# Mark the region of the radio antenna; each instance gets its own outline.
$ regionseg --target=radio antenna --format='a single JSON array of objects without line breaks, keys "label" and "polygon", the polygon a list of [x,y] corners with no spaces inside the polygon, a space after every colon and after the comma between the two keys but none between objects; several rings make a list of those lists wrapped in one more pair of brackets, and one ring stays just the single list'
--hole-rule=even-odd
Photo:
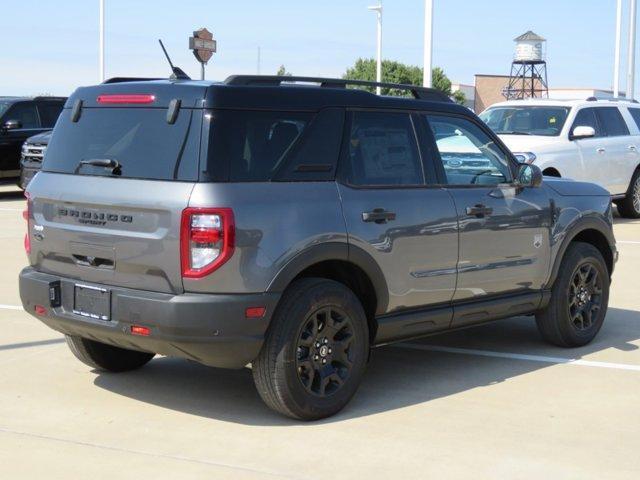
[{"label": "radio antenna", "polygon": [[161,39],[158,39],[159,43],[170,66],[172,71],[171,79],[184,80],[192,80],[183,70],[178,67],[174,66],[166,49]]}]

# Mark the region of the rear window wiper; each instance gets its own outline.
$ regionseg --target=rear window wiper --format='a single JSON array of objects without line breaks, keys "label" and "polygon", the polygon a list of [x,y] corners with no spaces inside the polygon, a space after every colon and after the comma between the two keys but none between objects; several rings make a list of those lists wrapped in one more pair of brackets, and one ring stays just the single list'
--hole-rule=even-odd
[{"label": "rear window wiper", "polygon": [[117,160],[113,159],[87,159],[85,160],[81,160],[76,168],[75,173],[77,173],[83,166],[87,165],[109,169],[111,169],[111,173],[117,175],[121,174],[121,165]]}]

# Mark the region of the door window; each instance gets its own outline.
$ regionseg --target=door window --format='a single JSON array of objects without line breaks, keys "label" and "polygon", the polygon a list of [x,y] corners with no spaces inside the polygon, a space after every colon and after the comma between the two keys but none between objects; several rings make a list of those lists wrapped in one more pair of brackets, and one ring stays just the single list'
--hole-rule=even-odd
[{"label": "door window", "polygon": [[354,112],[348,144],[347,158],[344,167],[347,182],[352,185],[367,186],[399,186],[420,185],[424,184],[424,178],[421,160],[418,150],[412,122],[409,114],[399,113],[373,112]]},{"label": "door window", "polygon": [[479,127],[472,122],[463,118],[440,115],[427,115],[426,118],[435,138],[448,185],[493,185],[511,182],[512,178],[508,155]]},{"label": "door window", "polygon": [[43,128],[53,128],[63,108],[63,103],[45,103],[43,104],[39,104],[38,107]]},{"label": "door window", "polygon": [[15,120],[20,121],[22,129],[29,129],[40,128],[40,124],[34,103],[22,102],[13,105],[7,113],[5,117],[8,120]]},{"label": "door window", "polygon": [[584,108],[579,110],[572,125],[571,132],[578,126],[585,126],[592,127],[596,133],[594,137],[598,137],[602,136],[594,110],[594,108]]},{"label": "door window", "polygon": [[613,137],[614,136],[624,136],[629,135],[629,131],[623,118],[618,108],[616,107],[600,107],[595,110],[598,121],[602,131],[603,136]]}]

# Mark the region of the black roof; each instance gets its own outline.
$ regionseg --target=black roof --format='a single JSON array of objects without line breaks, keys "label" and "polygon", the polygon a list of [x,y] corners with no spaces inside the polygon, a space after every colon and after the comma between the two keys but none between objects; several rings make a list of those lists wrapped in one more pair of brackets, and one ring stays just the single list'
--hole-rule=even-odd
[{"label": "black roof", "polygon": [[[77,89],[67,101],[66,106],[71,107],[78,99],[83,101],[83,106],[90,107],[98,106],[97,97],[104,94],[152,94],[156,97],[153,105],[142,105],[148,107],[167,107],[172,99],[180,99],[182,107],[187,108],[271,109],[307,111],[316,111],[325,107],[383,108],[419,110],[424,109],[470,113],[468,109],[453,102],[440,92],[420,87],[391,84],[380,84],[390,88],[405,89],[421,99],[393,96],[378,96],[365,90],[345,88],[350,81],[339,79],[323,79],[303,77],[243,76],[232,76],[225,82],[217,82],[190,80],[157,80],[123,81],[119,79],[115,82]],[[317,85],[294,83],[298,79],[309,82],[317,82]],[[359,85],[375,86],[375,82],[355,82]]]}]

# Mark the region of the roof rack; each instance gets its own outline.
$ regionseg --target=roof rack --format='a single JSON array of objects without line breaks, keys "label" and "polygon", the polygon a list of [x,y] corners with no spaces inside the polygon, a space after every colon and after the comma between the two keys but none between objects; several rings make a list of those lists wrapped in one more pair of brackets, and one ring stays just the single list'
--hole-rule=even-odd
[{"label": "roof rack", "polygon": [[597,97],[591,96],[586,99],[586,101],[593,102],[620,102],[633,103],[637,103],[639,102],[635,99],[619,98],[610,98],[598,99]]},{"label": "roof rack", "polygon": [[345,88],[349,85],[390,88],[409,91],[417,99],[442,102],[452,102],[452,100],[444,93],[439,90],[412,85],[344,79],[339,79],[315,77],[291,76],[246,75],[234,75],[227,78],[224,82],[226,85],[245,86],[279,86],[283,84],[298,82],[316,83],[325,88]]},{"label": "roof rack", "polygon": [[145,81],[149,81],[162,80],[162,78],[137,77],[114,77],[106,80],[101,83],[104,84],[121,83],[128,82]]}]

